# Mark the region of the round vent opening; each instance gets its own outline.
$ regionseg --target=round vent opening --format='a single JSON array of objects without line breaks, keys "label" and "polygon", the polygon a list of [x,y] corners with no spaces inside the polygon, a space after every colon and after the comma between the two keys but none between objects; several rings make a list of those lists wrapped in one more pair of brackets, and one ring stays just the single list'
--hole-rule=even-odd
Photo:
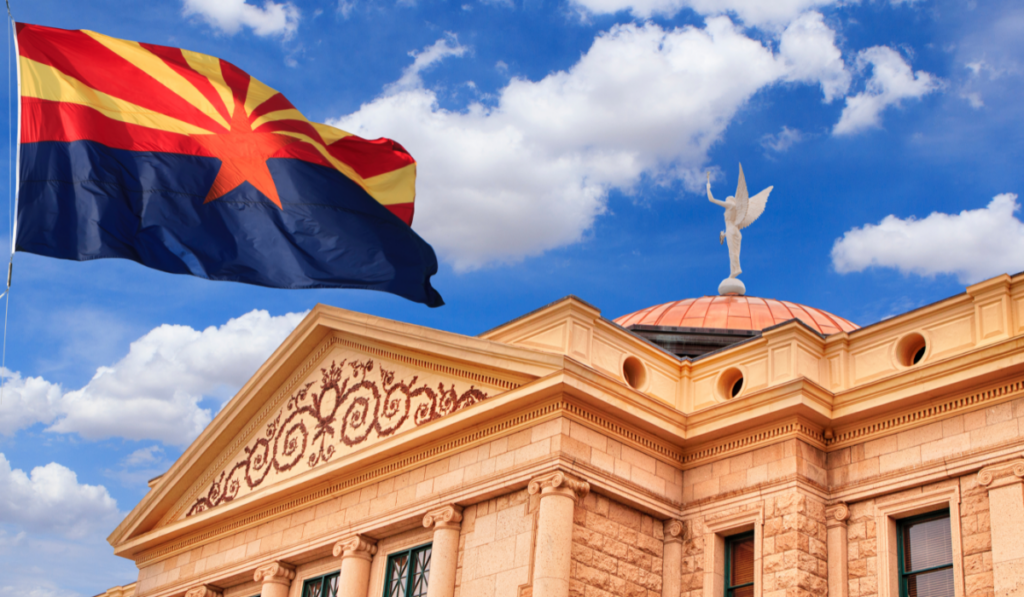
[{"label": "round vent opening", "polygon": [[738,368],[734,367],[726,370],[720,376],[718,384],[718,393],[721,398],[727,400],[739,396],[742,392],[744,384],[744,379],[743,372]]},{"label": "round vent opening", "polygon": [[896,352],[896,356],[899,363],[905,367],[909,367],[918,364],[923,360],[927,353],[927,345],[924,337],[919,333],[914,332],[905,336],[897,343]]},{"label": "round vent opening", "polygon": [[622,368],[623,377],[630,386],[635,389],[640,390],[644,387],[647,381],[647,373],[646,368],[642,361],[636,357],[630,356],[625,359]]}]

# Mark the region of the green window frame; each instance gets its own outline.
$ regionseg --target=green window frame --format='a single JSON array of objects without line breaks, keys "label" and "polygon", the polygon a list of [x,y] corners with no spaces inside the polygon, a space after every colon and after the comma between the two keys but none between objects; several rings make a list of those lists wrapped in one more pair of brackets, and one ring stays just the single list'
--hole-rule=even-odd
[{"label": "green window frame", "polygon": [[432,551],[432,544],[426,544],[398,552],[393,553],[388,556],[385,576],[384,597],[426,597],[427,591]]},{"label": "green window frame", "polygon": [[[724,566],[725,592],[725,597],[746,597],[754,595],[754,532],[745,533],[725,538],[725,562]],[[741,554],[741,558],[736,557]]]},{"label": "green window frame", "polygon": [[897,551],[899,570],[899,593],[901,597],[952,597],[954,593],[954,581],[951,520],[949,509],[937,511],[903,519],[897,521]]},{"label": "green window frame", "polygon": [[302,597],[335,597],[337,596],[340,571],[309,579],[304,581],[302,593]]}]

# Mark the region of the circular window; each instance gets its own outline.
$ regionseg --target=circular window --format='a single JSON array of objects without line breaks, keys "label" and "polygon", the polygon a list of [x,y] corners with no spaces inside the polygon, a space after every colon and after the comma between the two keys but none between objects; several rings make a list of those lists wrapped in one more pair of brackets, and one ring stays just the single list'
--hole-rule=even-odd
[{"label": "circular window", "polygon": [[647,379],[647,373],[646,368],[642,361],[636,357],[630,356],[625,359],[622,366],[623,377],[630,386],[635,389],[640,390],[645,386]]},{"label": "circular window", "polygon": [[905,367],[909,367],[917,364],[922,361],[927,353],[927,345],[924,337],[919,333],[915,332],[907,335],[900,339],[896,347],[896,357],[898,362]]},{"label": "circular window", "polygon": [[726,400],[737,397],[741,394],[744,383],[744,377],[742,371],[738,368],[733,367],[726,370],[720,375],[718,383],[718,393],[721,398]]}]

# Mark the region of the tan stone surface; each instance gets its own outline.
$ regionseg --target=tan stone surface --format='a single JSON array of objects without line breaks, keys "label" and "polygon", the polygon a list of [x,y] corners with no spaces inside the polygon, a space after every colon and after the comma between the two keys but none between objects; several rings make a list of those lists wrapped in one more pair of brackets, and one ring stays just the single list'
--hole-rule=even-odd
[{"label": "tan stone surface", "polygon": [[535,496],[532,501],[525,489],[469,506],[463,511],[462,534],[460,540],[459,565],[456,575],[456,594],[460,597],[518,597],[520,587],[530,584],[530,569],[533,558],[533,539],[536,509],[539,496]]},{"label": "tan stone surface", "polygon": [[663,588],[662,573],[664,549],[663,528],[661,522],[603,496],[592,494],[587,496],[575,510],[572,531],[571,573],[570,594],[574,597],[605,596],[661,597]]},{"label": "tan stone surface", "polygon": [[[421,527],[424,515],[454,501],[465,506],[461,530],[434,523],[437,579],[454,560],[453,592],[431,589],[444,597],[521,597],[568,593],[578,597],[626,594],[694,597],[709,592],[715,518],[760,508],[761,596],[799,595],[864,597],[883,594],[890,579],[878,566],[892,559],[878,525],[878,508],[903,497],[956,486],[961,556],[955,564],[964,595],[1014,594],[1022,577],[1017,529],[1005,517],[1024,503],[1024,492],[1005,484],[978,485],[979,469],[1018,457],[1024,444],[1024,395],[1019,364],[1024,363],[1024,277],[1000,277],[971,287],[968,293],[852,333],[821,338],[796,324],[784,325],[755,340],[695,361],[678,361],[601,319],[595,309],[571,298],[475,339],[324,307],[288,341],[110,538],[118,553],[140,559],[136,597],[178,597],[199,584],[240,592],[258,567],[274,561],[304,565],[320,559],[345,534],[358,532],[382,542]],[[378,377],[382,367],[408,383],[487,389],[495,396],[421,428],[403,421],[393,432],[359,444],[335,443],[329,462],[307,460],[267,477],[266,485],[239,490],[237,500],[180,523],[167,524],[179,501],[211,471],[220,454],[241,455],[240,434],[252,418],[264,426],[286,407],[253,418],[291,377],[298,386],[323,376],[300,366],[373,357]],[[557,468],[586,478],[599,493],[573,505],[580,492],[529,496],[523,488],[532,477]],[[894,344],[910,333],[921,333],[929,345],[924,362],[911,368],[894,362]],[[738,367],[750,377],[740,398],[725,401],[714,394],[714,381],[728,367]],[[638,391],[624,383],[619,369],[625,356],[636,356],[647,368],[648,384]],[[333,343],[320,355],[313,350],[334,336],[392,346],[378,355]],[[825,505],[850,502],[844,542],[840,525],[826,526]],[[660,519],[682,519],[682,541],[663,543]],[[393,465],[407,451],[418,458]]]}]

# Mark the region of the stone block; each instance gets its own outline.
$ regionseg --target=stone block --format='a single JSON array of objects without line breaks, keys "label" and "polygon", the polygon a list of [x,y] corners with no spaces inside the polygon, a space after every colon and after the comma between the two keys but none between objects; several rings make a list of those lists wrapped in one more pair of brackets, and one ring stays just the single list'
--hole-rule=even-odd
[{"label": "stone block", "polygon": [[964,555],[970,555],[985,552],[991,550],[991,539],[989,533],[977,533],[977,534],[965,536],[963,540]]},{"label": "stone block", "polygon": [[895,471],[911,468],[918,466],[922,463],[920,447],[914,447],[879,456],[879,472],[883,474]]}]

